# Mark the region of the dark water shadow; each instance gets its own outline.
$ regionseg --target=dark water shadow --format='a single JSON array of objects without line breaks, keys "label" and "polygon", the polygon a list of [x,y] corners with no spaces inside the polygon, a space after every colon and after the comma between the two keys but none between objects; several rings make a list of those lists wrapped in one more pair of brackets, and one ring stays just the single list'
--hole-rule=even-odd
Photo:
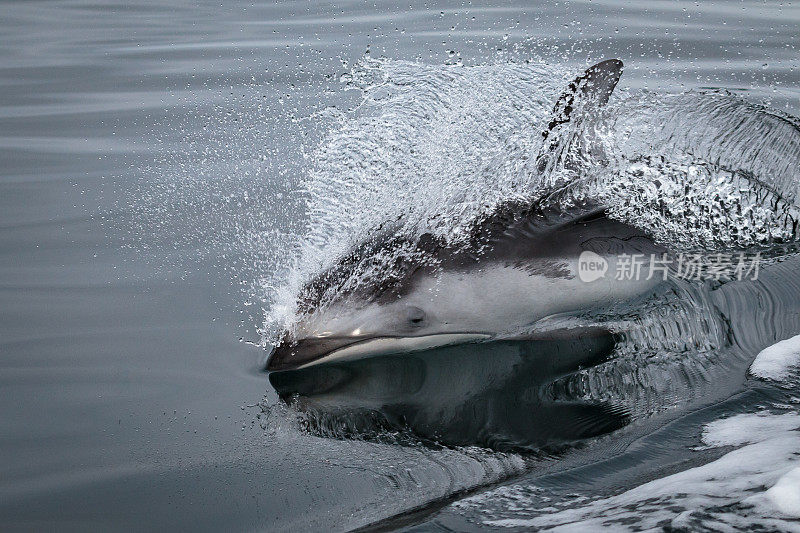
[{"label": "dark water shadow", "polygon": [[552,340],[507,341],[451,346],[413,353],[391,355],[270,373],[270,382],[283,400],[292,403],[305,413],[310,430],[335,437],[369,436],[388,431],[409,430],[422,439],[448,445],[478,445],[501,451],[554,449],[574,441],[596,436],[623,427],[630,418],[624,408],[607,403],[554,395],[552,383],[584,368],[602,364],[610,358],[615,346],[614,336],[606,331]]}]

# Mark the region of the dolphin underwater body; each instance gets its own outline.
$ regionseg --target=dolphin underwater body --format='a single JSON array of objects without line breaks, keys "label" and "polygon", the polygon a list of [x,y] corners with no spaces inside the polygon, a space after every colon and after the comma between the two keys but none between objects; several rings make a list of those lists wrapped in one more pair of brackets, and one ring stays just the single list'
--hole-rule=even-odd
[{"label": "dolphin underwater body", "polygon": [[[592,313],[643,300],[675,289],[659,277],[618,278],[613,275],[627,256],[659,257],[668,251],[642,230],[609,217],[602,206],[584,198],[566,202],[556,194],[536,203],[513,201],[498,206],[493,213],[473,223],[467,243],[452,244],[427,232],[415,238],[387,230],[378,231],[302,289],[295,324],[283,336],[266,363],[271,382],[283,399],[295,402],[319,423],[362,430],[369,427],[409,427],[418,435],[449,444],[479,444],[501,449],[536,448],[592,437],[623,427],[631,420],[627,409],[608,401],[588,400],[565,389],[562,378],[609,361],[619,340],[619,332],[587,317]],[[622,73],[622,61],[611,59],[592,66],[570,84],[554,105],[537,166],[543,172],[555,158],[579,173],[581,164],[564,158],[564,130],[605,106]]]}]

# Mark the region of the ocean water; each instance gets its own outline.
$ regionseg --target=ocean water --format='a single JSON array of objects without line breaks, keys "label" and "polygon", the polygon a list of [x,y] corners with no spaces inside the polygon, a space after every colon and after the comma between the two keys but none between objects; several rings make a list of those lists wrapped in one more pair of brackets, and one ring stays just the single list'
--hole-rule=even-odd
[{"label": "ocean water", "polygon": [[[765,120],[764,110],[800,117],[800,8],[791,2],[708,2],[380,3],[223,3],[64,1],[0,3],[0,406],[0,523],[4,530],[149,530],[176,527],[197,530],[348,530],[363,527],[422,530],[639,528],[798,530],[796,340],[799,332],[797,259],[791,232],[797,201],[797,140],[790,127]],[[613,177],[594,175],[581,191],[605,198],[620,218],[642,226],[678,248],[716,250],[765,245],[773,262],[760,285],[711,291],[683,286],[679,303],[641,308],[618,363],[571,384],[582,393],[629,402],[636,424],[554,457],[468,445],[452,446],[309,430],[308,420],[282,403],[263,369],[270,346],[292,319],[292,302],[300,285],[335,259],[373,225],[405,213],[409,233],[424,228],[457,240],[469,223],[498,203],[546,187],[524,162],[560,88],[592,62],[612,57],[625,61],[623,79],[597,126],[605,153],[613,155]],[[667,178],[692,174],[690,210]],[[745,215],[707,201],[721,190]],[[775,158],[754,157],[752,146],[766,146]],[[640,187],[657,173],[663,188]]]}]

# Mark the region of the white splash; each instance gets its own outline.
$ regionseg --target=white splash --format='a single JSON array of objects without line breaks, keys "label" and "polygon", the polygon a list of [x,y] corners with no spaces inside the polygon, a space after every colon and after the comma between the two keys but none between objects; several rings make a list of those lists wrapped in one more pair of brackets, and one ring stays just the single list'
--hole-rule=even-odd
[{"label": "white splash", "polygon": [[[556,202],[565,205],[588,198],[607,206],[610,216],[633,224],[674,247],[740,247],[794,239],[794,224],[800,217],[796,204],[796,163],[800,150],[800,138],[793,120],[729,94],[701,92],[662,96],[619,89],[602,112],[577,122],[568,136],[570,165],[554,164],[542,171],[538,162],[555,100],[581,68],[536,63],[506,63],[477,66],[433,65],[384,59],[362,61],[343,79],[362,96],[355,109],[329,111],[329,128],[317,144],[304,147],[307,165],[295,196],[302,199],[302,231],[293,225],[291,254],[282,254],[282,269],[266,283],[271,286],[291,285],[292,290],[268,291],[265,331],[281,331],[269,322],[291,323],[292,298],[297,290],[377,230],[413,238],[428,232],[455,243],[466,240],[473,223],[507,201]],[[319,114],[313,121],[326,124]]]}]

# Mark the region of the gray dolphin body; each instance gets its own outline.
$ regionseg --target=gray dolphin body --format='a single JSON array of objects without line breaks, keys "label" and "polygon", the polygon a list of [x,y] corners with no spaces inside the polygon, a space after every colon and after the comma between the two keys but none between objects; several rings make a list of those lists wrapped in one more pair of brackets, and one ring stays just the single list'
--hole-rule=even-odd
[{"label": "gray dolphin body", "polygon": [[[454,344],[510,337],[544,318],[639,294],[655,284],[650,280],[618,281],[611,275],[587,284],[578,277],[578,258],[588,250],[604,257],[613,273],[615,265],[613,254],[657,251],[644,234],[625,224],[608,220],[597,206],[579,205],[567,212],[514,203],[501,206],[493,215],[474,224],[470,246],[451,247],[427,234],[415,242],[380,233],[304,289],[302,312],[293,331],[287,333],[268,361],[268,370],[284,370],[335,361],[352,360],[376,355],[429,349]],[[540,157],[539,168],[544,169],[562,144],[558,138],[563,125],[604,105],[620,78],[622,63],[618,60],[608,60],[593,66],[572,82],[554,106],[553,117],[543,134],[546,148]],[[362,284],[355,290],[343,290],[322,309],[318,301],[322,292],[354,275],[354,267],[363,266],[372,257],[400,247],[412,247],[414,259],[397,265],[384,279]]]}]

